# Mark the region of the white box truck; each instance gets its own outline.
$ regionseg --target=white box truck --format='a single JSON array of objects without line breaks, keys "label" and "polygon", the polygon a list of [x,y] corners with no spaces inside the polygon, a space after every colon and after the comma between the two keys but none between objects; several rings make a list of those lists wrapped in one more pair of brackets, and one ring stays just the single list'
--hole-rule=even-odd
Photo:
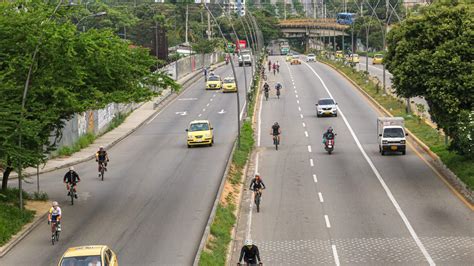
[{"label": "white box truck", "polygon": [[251,54],[252,56],[251,50],[247,49],[242,49],[239,54],[238,60],[240,68],[241,67],[247,65],[251,66],[252,65]]},{"label": "white box truck", "polygon": [[377,131],[379,148],[379,152],[384,155],[388,152],[401,152],[404,156],[406,153],[406,138],[407,134],[404,127],[404,119],[401,117],[377,117]]}]

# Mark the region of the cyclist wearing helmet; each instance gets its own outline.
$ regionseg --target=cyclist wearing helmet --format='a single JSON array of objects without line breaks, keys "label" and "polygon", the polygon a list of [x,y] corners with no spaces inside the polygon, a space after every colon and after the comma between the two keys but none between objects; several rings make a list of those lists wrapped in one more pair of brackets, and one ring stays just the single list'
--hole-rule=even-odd
[{"label": "cyclist wearing helmet", "polygon": [[334,139],[335,135],[335,134],[332,127],[329,127],[325,133],[323,135],[323,143],[325,143],[327,139]]},{"label": "cyclist wearing helmet", "polygon": [[109,162],[109,159],[108,155],[103,146],[100,146],[99,150],[96,153],[96,162],[98,162],[98,170],[100,173],[100,166],[102,162],[104,165],[104,170],[107,171],[107,162]]},{"label": "cyclist wearing helmet", "polygon": [[281,132],[280,125],[279,126],[278,122],[276,122],[272,125],[271,130],[271,135],[273,136],[277,136],[278,142],[279,144],[280,142],[280,136]]},{"label": "cyclist wearing helmet", "polygon": [[263,88],[264,88],[264,92],[268,93],[269,91],[269,84],[266,82],[265,81]]},{"label": "cyclist wearing helmet", "polygon": [[257,265],[258,260],[258,264],[262,264],[259,253],[259,250],[257,246],[253,244],[253,241],[249,239],[248,238],[245,242],[244,246],[242,247],[240,255],[238,264],[240,265],[240,261],[241,262],[243,258],[245,260],[243,261],[249,265]]},{"label": "cyclist wearing helmet", "polygon": [[[80,178],[78,174],[74,171],[74,167],[70,166],[69,170],[65,175],[63,179],[63,182],[66,184],[68,192],[68,196],[70,196],[69,188],[72,186],[74,190],[75,193],[76,191],[76,186],[79,181],[80,183]],[[75,194],[75,198],[77,198],[77,194]]]},{"label": "cyclist wearing helmet", "polygon": [[60,223],[62,212],[61,214],[61,209],[59,206],[58,202],[54,201],[52,202],[52,206],[49,211],[48,216],[48,224],[50,224],[52,222],[56,222],[58,226],[58,231],[61,231],[61,227]]}]

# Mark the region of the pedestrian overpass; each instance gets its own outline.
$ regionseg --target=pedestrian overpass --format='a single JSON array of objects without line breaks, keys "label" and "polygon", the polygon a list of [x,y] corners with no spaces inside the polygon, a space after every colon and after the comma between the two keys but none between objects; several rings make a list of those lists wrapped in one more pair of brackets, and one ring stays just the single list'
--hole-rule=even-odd
[{"label": "pedestrian overpass", "polygon": [[313,38],[322,37],[345,36],[350,36],[344,31],[350,27],[346,25],[337,24],[335,19],[317,19],[306,18],[302,19],[293,19],[281,20],[279,24],[283,37],[288,38]]}]

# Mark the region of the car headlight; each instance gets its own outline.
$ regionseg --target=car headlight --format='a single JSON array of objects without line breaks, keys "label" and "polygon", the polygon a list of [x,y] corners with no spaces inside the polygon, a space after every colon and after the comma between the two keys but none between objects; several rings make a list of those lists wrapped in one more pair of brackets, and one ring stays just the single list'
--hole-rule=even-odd
[{"label": "car headlight", "polygon": [[388,141],[387,140],[383,140],[382,143],[383,144],[388,144]]},{"label": "car headlight", "polygon": [[405,140],[401,140],[400,143],[401,144],[405,144]]}]

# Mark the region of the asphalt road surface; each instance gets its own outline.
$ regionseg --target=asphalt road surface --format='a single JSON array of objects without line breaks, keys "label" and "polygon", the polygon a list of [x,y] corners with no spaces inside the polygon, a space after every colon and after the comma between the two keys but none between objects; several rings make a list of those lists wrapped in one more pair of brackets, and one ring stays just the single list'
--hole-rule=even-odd
[{"label": "asphalt road surface", "polygon": [[[111,160],[103,182],[98,179],[96,161],[89,161],[75,166],[82,180],[78,187],[79,198],[73,207],[69,204],[62,178],[66,170],[57,171],[40,176],[41,186],[49,195],[50,199],[59,201],[63,211],[61,239],[57,245],[52,246],[50,240],[50,230],[46,220],[0,260],[0,265],[56,265],[64,251],[69,247],[94,244],[105,244],[111,247],[118,255],[120,265],[191,265],[198,247],[220,184],[229,154],[237,133],[237,109],[235,93],[224,94],[219,91],[205,91],[202,78],[191,86],[151,121],[109,150]],[[196,119],[209,119],[213,125],[215,134],[215,143],[213,147],[199,147],[188,149],[186,145],[186,129],[190,121]],[[245,94],[243,68],[236,67],[240,84],[241,106],[244,102]],[[223,78],[233,74],[229,65],[214,71]],[[27,190],[35,190],[34,177],[32,183],[25,185]],[[246,69],[250,78],[250,67]]]},{"label": "asphalt road surface", "polygon": [[[376,118],[380,115],[364,97],[334,70],[320,63],[311,63],[291,66],[285,62],[281,68],[280,74],[273,80],[283,82],[282,98],[278,100],[272,92],[268,101],[262,100],[261,123],[257,170],[261,175],[267,187],[264,191],[260,213],[256,213],[255,207],[251,207],[249,193],[244,194],[238,232],[243,232],[235,242],[232,260],[236,262],[243,240],[250,236],[259,247],[264,264],[277,265],[474,265],[474,213],[443,182],[410,144],[406,155],[395,155],[381,156],[378,151],[376,131]],[[332,97],[337,101],[340,109],[338,117],[316,118],[315,104],[319,98]],[[335,150],[331,155],[324,151],[321,134],[330,126],[336,131]],[[276,152],[268,131],[276,120],[282,127],[281,144]],[[284,57],[271,57],[272,61],[284,61]]]}]

